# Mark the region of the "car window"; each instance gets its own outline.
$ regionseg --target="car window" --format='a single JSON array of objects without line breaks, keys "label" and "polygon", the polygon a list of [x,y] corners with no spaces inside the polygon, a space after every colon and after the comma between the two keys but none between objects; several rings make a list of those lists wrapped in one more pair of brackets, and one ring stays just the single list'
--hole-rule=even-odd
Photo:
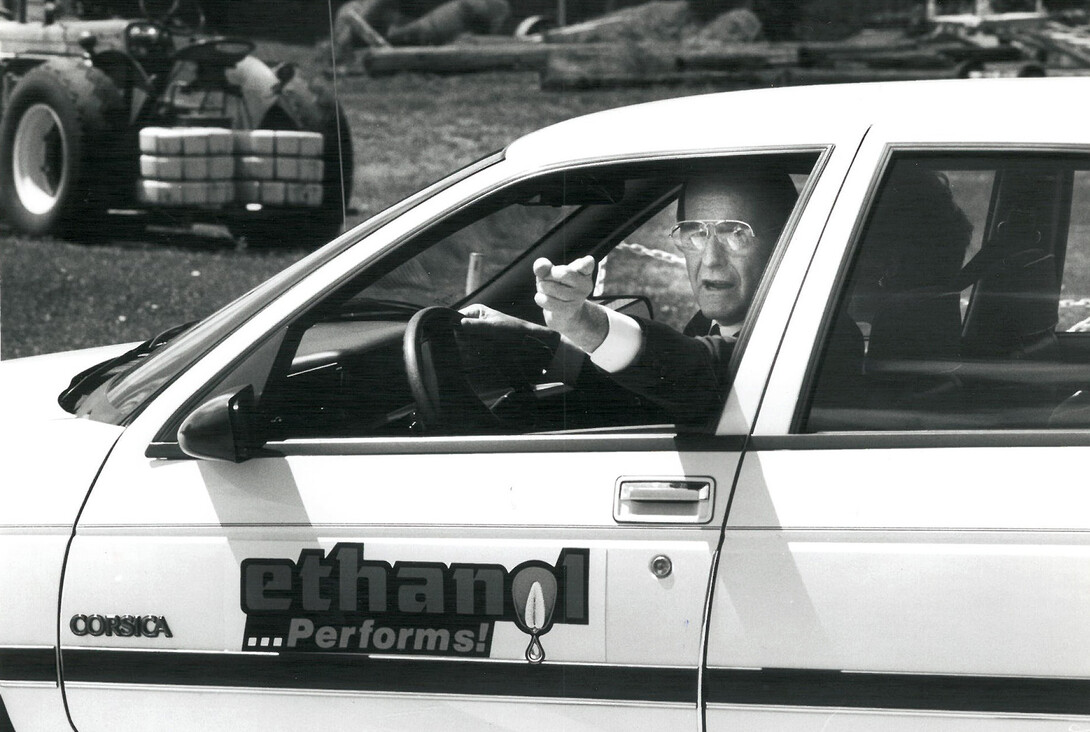
[{"label": "car window", "polygon": [[[684,423],[658,396],[633,388],[589,363],[584,355],[558,349],[559,336],[543,328],[543,313],[535,303],[536,285],[531,264],[540,256],[562,264],[589,254],[597,260],[596,291],[599,295],[632,295],[651,300],[652,319],[677,334],[697,309],[680,251],[668,241],[676,220],[678,193],[691,178],[730,174],[748,182],[753,176],[781,180],[791,193],[784,219],[817,159],[817,152],[589,167],[546,174],[502,188],[423,228],[293,321],[271,339],[277,345],[259,349],[221,383],[223,392],[250,384],[256,392],[261,434],[267,440],[327,437],[401,437],[437,434],[434,427],[422,422],[419,392],[413,391],[413,379],[436,391],[438,400],[459,411],[444,426],[442,434],[522,434],[601,430],[705,430],[712,425]],[[440,349],[439,338],[426,342],[436,373],[414,373],[405,344],[408,321],[430,305],[454,309],[473,303],[483,305],[539,327],[530,335],[474,335],[446,316],[454,341]],[[726,394],[713,392],[696,397],[709,412],[720,409]],[[446,390],[452,385],[466,387],[452,399]],[[768,239],[770,251],[777,241],[775,232]],[[605,297],[612,304],[626,299]]]},{"label": "car window", "polygon": [[1090,158],[1083,155],[971,154],[943,155],[902,155],[892,160],[868,214],[815,371],[804,430],[1059,429],[1090,424],[1090,299]]}]

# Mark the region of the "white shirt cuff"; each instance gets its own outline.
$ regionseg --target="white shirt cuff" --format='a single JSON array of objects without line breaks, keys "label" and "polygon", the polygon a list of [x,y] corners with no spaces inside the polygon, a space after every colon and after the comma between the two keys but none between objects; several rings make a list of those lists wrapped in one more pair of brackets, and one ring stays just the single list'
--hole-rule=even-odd
[{"label": "white shirt cuff", "polygon": [[630,317],[607,309],[607,316],[609,327],[606,338],[590,355],[592,363],[609,373],[621,371],[634,361],[642,345],[642,331],[637,321]]}]

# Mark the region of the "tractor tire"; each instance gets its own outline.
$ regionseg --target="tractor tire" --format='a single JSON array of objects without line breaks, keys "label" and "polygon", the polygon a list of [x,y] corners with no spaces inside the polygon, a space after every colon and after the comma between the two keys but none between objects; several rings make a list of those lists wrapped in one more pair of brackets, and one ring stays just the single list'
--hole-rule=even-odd
[{"label": "tractor tire", "polygon": [[268,209],[259,216],[242,216],[229,224],[233,233],[246,239],[248,245],[255,247],[296,247],[313,248],[324,244],[343,231],[345,212],[352,196],[354,161],[350,128],[343,111],[339,109],[332,94],[323,86],[317,84],[294,83],[284,89],[278,102],[266,115],[257,129],[298,130],[321,133],[324,139],[322,158],[324,162],[321,205],[306,211],[293,210],[278,216],[275,209]]},{"label": "tractor tire", "polygon": [[11,226],[30,235],[54,234],[78,238],[91,238],[102,235],[98,227],[114,197],[131,188],[131,175],[123,162],[132,156],[122,150],[126,117],[122,94],[106,73],[76,59],[51,59],[30,70],[16,86],[0,124],[0,209]]}]

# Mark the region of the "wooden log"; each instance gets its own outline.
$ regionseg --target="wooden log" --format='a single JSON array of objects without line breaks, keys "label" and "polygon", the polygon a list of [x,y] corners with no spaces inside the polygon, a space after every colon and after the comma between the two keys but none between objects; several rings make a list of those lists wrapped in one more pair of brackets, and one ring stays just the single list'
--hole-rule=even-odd
[{"label": "wooden log", "polygon": [[783,70],[777,86],[841,83],[942,79],[959,78],[962,70],[958,67],[950,67],[935,69],[886,69],[864,68],[796,68]]},{"label": "wooden log", "polygon": [[639,72],[618,67],[608,70],[594,69],[592,74],[586,67],[565,67],[552,63],[552,59],[541,76],[542,89],[554,91],[636,87],[660,85],[681,86],[713,86],[723,90],[731,89],[836,83],[955,78],[960,74],[960,68],[930,69],[811,68],[790,67],[708,71],[676,71],[656,70]]},{"label": "wooden log", "polygon": [[1028,60],[1027,54],[1023,49],[1013,45],[1005,44],[994,46],[970,46],[945,44],[936,48],[937,52],[959,63],[972,61],[974,62],[989,63]]},{"label": "wooden log", "polygon": [[447,0],[420,17],[409,21],[391,26],[387,33],[390,44],[397,46],[423,46],[448,44],[463,34],[481,32],[496,33],[510,14],[510,7],[507,0]]},{"label": "wooden log", "polygon": [[838,62],[865,60],[879,54],[887,54],[897,52],[912,52],[918,50],[919,46],[918,42],[911,40],[902,40],[879,45],[875,44],[856,44],[847,42],[806,43],[800,46],[798,51],[800,64],[806,66],[832,65]]},{"label": "wooden log", "polygon": [[885,54],[877,54],[871,57],[863,59],[857,63],[873,69],[915,69],[920,70],[949,68],[956,65],[955,61],[946,56],[939,53],[917,51]]},{"label": "wooden log", "polygon": [[334,24],[334,40],[339,52],[344,53],[348,52],[357,41],[372,47],[385,47],[390,45],[386,39],[368,22],[367,16],[371,9],[376,7],[376,3],[370,3],[360,0],[354,0],[340,7],[337,12]]},{"label": "wooden log", "polygon": [[985,63],[1023,60],[1026,54],[1020,49],[1011,45],[1001,45],[988,47],[954,43],[938,43],[914,42],[910,45],[898,44],[892,47],[856,46],[845,44],[839,47],[826,45],[819,47],[804,45],[799,48],[799,65],[805,67],[829,67],[852,63],[880,68],[940,68],[960,63],[973,62]]},{"label": "wooden log", "polygon": [[788,44],[726,44],[722,47],[708,47],[694,50],[672,43],[644,43],[633,44],[571,44],[553,47],[542,72],[541,87],[548,89],[580,89],[625,86],[644,86],[664,84],[694,84],[727,83],[752,78],[746,74],[759,70],[778,69],[794,65],[796,60],[796,47]]},{"label": "wooden log", "polygon": [[406,72],[416,72],[440,74],[449,74],[504,70],[540,70],[545,66],[548,50],[541,44],[511,43],[493,46],[476,45],[466,46],[455,45],[435,47],[395,47],[368,49],[361,54],[362,68],[373,77]]},{"label": "wooden log", "polygon": [[797,46],[793,44],[749,43],[729,43],[692,47],[677,43],[644,41],[636,43],[613,43],[548,45],[550,62],[560,65],[585,65],[592,68],[651,68],[664,71],[705,70],[726,70],[766,68],[797,64]]},{"label": "wooden log", "polygon": [[680,48],[673,51],[676,61],[676,65],[679,70],[722,70],[772,68],[798,65],[798,45],[793,43],[729,43],[693,49]]},{"label": "wooden log", "polygon": [[640,74],[622,73],[594,75],[576,74],[541,73],[540,86],[547,91],[570,91],[649,87],[656,86],[710,86],[723,90],[776,85],[767,81],[768,76],[778,77],[781,71],[705,71],[664,72]]}]

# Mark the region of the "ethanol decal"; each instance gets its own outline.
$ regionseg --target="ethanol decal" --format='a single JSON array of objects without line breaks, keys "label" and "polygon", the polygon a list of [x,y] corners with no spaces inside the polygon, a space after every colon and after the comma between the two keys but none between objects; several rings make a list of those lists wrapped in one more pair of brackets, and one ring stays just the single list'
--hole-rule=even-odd
[{"label": "ethanol decal", "polygon": [[298,560],[248,558],[241,563],[241,606],[247,617],[242,650],[444,655],[466,657],[489,657],[495,622],[513,622],[535,642],[555,624],[587,624],[589,549],[562,549],[554,566],[534,559],[510,569],[494,564],[407,562],[390,563],[365,559],[363,543],[339,543],[327,555],[320,549],[302,549]]}]

